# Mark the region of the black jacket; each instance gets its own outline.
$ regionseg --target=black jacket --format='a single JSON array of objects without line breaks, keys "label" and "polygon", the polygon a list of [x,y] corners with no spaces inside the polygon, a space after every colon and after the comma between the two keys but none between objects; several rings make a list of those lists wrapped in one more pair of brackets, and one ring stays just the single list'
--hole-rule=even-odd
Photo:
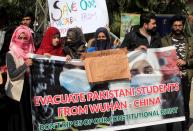
[{"label": "black jacket", "polygon": [[4,66],[6,64],[5,59],[6,61],[6,54],[9,50],[9,47],[11,39],[13,33],[16,28],[15,26],[9,26],[11,27],[6,27],[4,31],[6,31],[5,35],[4,42],[0,51],[0,66]]},{"label": "black jacket", "polygon": [[139,28],[135,28],[132,30],[127,34],[126,34],[124,39],[121,45],[121,48],[127,47],[128,50],[131,51],[140,46],[140,45],[144,45],[148,47],[149,48],[160,48],[161,46],[161,38],[159,34],[157,33],[155,33],[155,34],[151,36],[151,41],[149,46],[149,44],[147,38],[144,36],[139,32]]}]

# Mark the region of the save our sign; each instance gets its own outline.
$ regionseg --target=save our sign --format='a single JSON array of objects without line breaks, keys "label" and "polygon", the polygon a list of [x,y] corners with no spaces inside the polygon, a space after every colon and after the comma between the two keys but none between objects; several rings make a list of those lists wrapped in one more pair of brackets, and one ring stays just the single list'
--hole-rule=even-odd
[{"label": "save our sign", "polygon": [[90,33],[95,32],[98,27],[102,27],[107,26],[109,22],[107,9],[106,5],[106,1],[102,0],[72,0],[74,1],[68,0],[48,0],[49,9],[50,21],[51,26],[57,27],[60,31],[62,37],[67,35],[66,34],[67,30],[72,27],[80,27],[83,31],[83,33]]}]

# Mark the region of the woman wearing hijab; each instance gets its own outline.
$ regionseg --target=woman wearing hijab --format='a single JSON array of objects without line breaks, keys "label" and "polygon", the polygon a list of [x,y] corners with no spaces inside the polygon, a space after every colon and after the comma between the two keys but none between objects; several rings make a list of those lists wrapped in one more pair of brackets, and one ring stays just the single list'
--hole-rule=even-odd
[{"label": "woman wearing hijab", "polygon": [[101,27],[97,29],[95,33],[95,39],[91,47],[87,49],[87,52],[91,52],[104,50],[111,49],[113,48],[113,44],[111,42],[110,36],[108,31],[105,27]]},{"label": "woman wearing hijab", "polygon": [[86,45],[86,43],[83,33],[81,29],[77,27],[73,28],[70,28],[68,29],[66,39],[64,48],[64,52],[68,55],[69,55],[74,59],[79,59],[81,55],[81,53],[85,52],[86,48],[85,43]]},{"label": "woman wearing hijab", "polygon": [[35,49],[31,32],[30,28],[26,26],[20,25],[22,26],[17,27],[12,36],[9,48],[10,51],[6,53],[6,63],[8,70],[7,82],[5,88],[7,96],[8,96],[10,108],[8,122],[9,123],[8,127],[8,131],[31,131],[32,129],[31,106],[29,82],[28,77],[29,79],[29,68],[32,64],[32,60],[30,59],[29,58],[29,53],[34,53]]},{"label": "woman wearing hijab", "polygon": [[[92,52],[105,50],[112,49],[113,46],[111,42],[110,37],[108,30],[104,27],[101,27],[97,29],[95,33],[95,39],[93,43],[90,48],[87,49],[87,52]],[[89,117],[94,118],[92,119],[106,117],[108,118],[112,116],[124,115],[122,110],[117,110],[115,111],[100,112],[93,114],[89,114]],[[97,93],[107,90],[109,90],[109,82],[105,81],[106,82],[103,82],[92,84],[92,88],[91,88],[90,92],[99,92]],[[119,101],[115,98],[111,99],[95,100],[87,102],[87,106],[89,104],[94,104],[103,103],[101,104],[108,103],[114,103]],[[99,123],[99,125],[93,124],[92,123],[91,127],[96,128],[98,126],[107,126],[105,127],[119,125],[124,125],[124,122],[120,121],[115,121],[117,122],[107,123]]]},{"label": "woman wearing hijab", "polygon": [[36,53],[41,55],[52,56],[50,55],[61,56],[65,56],[64,52],[62,48],[60,36],[60,33],[58,29],[54,27],[49,27],[46,32],[41,43],[41,44]]}]

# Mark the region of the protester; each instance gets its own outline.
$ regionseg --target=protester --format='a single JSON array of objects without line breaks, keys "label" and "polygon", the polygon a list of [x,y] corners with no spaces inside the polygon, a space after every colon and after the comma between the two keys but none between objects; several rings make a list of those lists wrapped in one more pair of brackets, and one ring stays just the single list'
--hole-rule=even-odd
[{"label": "protester", "polygon": [[78,27],[74,27],[76,28],[70,28],[68,29],[66,38],[65,42],[64,51],[66,54],[66,55],[70,55],[73,59],[79,59],[81,55],[81,53],[85,52],[86,50],[86,42],[83,34],[81,29]]},{"label": "protester", "polygon": [[0,6],[0,19],[1,17],[0,24],[0,51],[2,47],[3,46],[6,32],[7,25],[6,24],[8,21],[7,13],[5,8],[2,6]]},{"label": "protester", "polygon": [[28,11],[26,11],[23,13],[20,25],[24,25],[30,28],[31,30],[31,32],[34,40],[34,33],[33,29],[35,18],[33,13],[27,10]]},{"label": "protester", "polygon": [[110,36],[108,31],[105,27],[101,27],[97,29],[94,36],[95,36],[94,39],[94,40],[90,48],[87,49],[87,52],[91,52],[103,50],[111,49],[113,48],[113,44],[111,43]]},{"label": "protester", "polygon": [[46,32],[42,40],[41,44],[36,53],[41,55],[45,55],[50,57],[51,55],[60,56],[65,56],[64,52],[62,48],[62,45],[60,37],[60,33],[58,29],[54,27],[49,27]]},{"label": "protester", "polygon": [[23,15],[21,22],[21,25],[24,25],[32,29],[33,29],[33,24],[35,20],[35,18],[32,12],[28,11],[26,11]]},{"label": "protester", "polygon": [[32,131],[32,127],[31,108],[31,104],[29,80],[29,68],[32,64],[32,60],[30,59],[29,58],[29,53],[33,53],[35,49],[31,32],[29,28],[25,26],[21,25],[21,26],[17,27],[12,36],[10,45],[9,49],[11,50],[6,54],[6,64],[8,69],[8,73],[7,82],[5,87],[6,91],[6,95],[9,97],[10,113],[9,111],[10,116],[8,122],[9,126],[8,127],[8,131]]},{"label": "protester", "polygon": [[191,32],[189,33],[193,34],[193,13],[192,13],[188,15],[188,19],[189,27]]},{"label": "protester", "polygon": [[5,6],[0,5],[0,70],[2,77],[2,84],[0,84],[0,117],[1,115],[0,121],[1,125],[1,129],[7,131],[8,115],[9,115],[8,104],[7,98],[5,94],[5,90],[4,88],[6,83],[7,77],[6,59],[6,54],[9,49],[9,45],[11,38],[12,34],[14,31],[15,27],[8,25],[9,21],[8,14]]},{"label": "protester", "polygon": [[[5,66],[5,59],[6,53],[4,53],[4,51],[2,49],[3,45],[6,44],[6,40],[7,42],[6,38],[8,37],[6,31],[7,33],[7,27],[6,23],[8,22],[7,13],[6,9],[4,8],[6,7],[0,6],[0,19],[1,17],[0,24],[0,71],[3,76],[5,72],[3,69]],[[2,90],[5,83],[2,85],[1,84],[0,93],[2,96]]]},{"label": "protester", "polygon": [[[8,23],[8,14],[5,8],[6,7],[1,6],[0,9],[0,19],[1,17],[0,24],[0,31],[1,29],[0,35],[1,39],[0,46],[0,57],[1,55],[0,63],[1,69],[2,69],[5,71],[7,71],[3,69],[5,69],[5,58],[6,54],[9,50],[9,46],[12,35],[17,26],[13,25],[15,26],[9,26]],[[26,11],[23,15],[22,20],[21,18],[21,23],[19,24],[27,26],[31,28],[31,32],[33,33],[33,26],[34,18],[33,13],[32,13],[28,11]],[[3,73],[2,76],[3,74],[3,79],[6,79],[6,72],[2,72]],[[5,82],[7,81],[5,80],[4,80]]]},{"label": "protester", "polygon": [[[156,30],[157,25],[156,22],[156,18],[155,14],[147,12],[146,13],[142,13],[140,16],[140,25],[138,26],[134,26],[130,32],[126,34],[124,39],[120,47],[122,48],[127,47],[127,50],[131,51],[136,50],[146,50],[149,48],[160,48],[161,46],[161,38],[159,34]],[[153,127],[149,126],[150,127],[146,127],[145,130],[152,130]]]},{"label": "protester", "polygon": [[[6,71],[5,64],[6,54],[9,49],[9,46],[12,34],[14,32],[15,28],[16,27],[10,26],[7,24],[9,23],[8,14],[6,8],[2,6],[0,6],[0,19],[1,17],[0,24],[0,70],[2,73],[4,81],[6,82]],[[5,82],[4,84],[1,85],[4,86]]]},{"label": "protester", "polygon": [[[189,106],[190,96],[191,82],[193,70],[192,71],[193,59],[193,51],[192,53],[193,47],[192,48],[193,41],[193,37],[186,35],[186,33],[182,30],[184,30],[185,18],[181,15],[175,15],[171,20],[171,25],[172,31],[169,35],[165,36],[161,39],[163,47],[164,46],[169,46],[173,45],[176,47],[177,57],[178,57],[177,62],[177,66],[178,66],[180,70],[181,80],[182,86],[181,84],[184,104],[185,119],[186,118],[185,122],[182,123],[182,130],[188,130],[189,126],[190,112]],[[167,127],[170,128],[171,128],[171,124]],[[172,129],[167,129],[170,130]]]},{"label": "protester", "polygon": [[34,27],[36,26],[35,23],[35,18],[34,13],[28,10],[27,10],[23,13],[21,21],[21,23],[19,24],[23,25],[28,26],[31,30],[34,41],[35,47],[36,49],[39,48],[43,35],[43,33],[41,32],[35,32]]},{"label": "protester", "polygon": [[[4,36],[3,34],[0,35],[3,40],[2,43],[0,43],[1,46],[0,55],[2,59],[0,60],[0,64],[3,65],[5,65],[5,58],[6,54],[9,50],[9,46],[12,35],[17,26],[16,25],[12,26],[9,26],[8,23],[8,14],[5,8],[6,7],[0,7],[1,8],[0,10],[0,14],[1,20],[0,25],[2,28],[4,32]],[[24,13],[22,18],[21,21],[20,25],[24,25],[30,27],[31,29],[32,34],[33,32],[33,27],[34,17],[32,13],[28,11],[25,12],[27,13]]]},{"label": "protester", "polygon": [[127,34],[126,34],[124,39],[121,45],[121,48],[127,47],[127,49],[131,51],[134,50],[138,49],[142,49],[146,50],[148,48],[157,48],[161,47],[161,39],[159,35],[156,31],[156,18],[154,14],[150,13],[143,13],[145,14],[141,14],[140,19],[140,23],[139,27],[135,28],[132,30]]},{"label": "protester", "polygon": [[[76,66],[76,69],[65,69],[64,67],[64,71],[60,73],[60,83],[62,87],[70,93],[77,93],[84,92],[85,94],[89,92],[93,92],[98,93],[102,91],[108,90],[108,82],[92,83],[92,84],[88,82],[84,68]],[[112,45],[110,42],[110,37],[107,29],[103,27],[101,27],[96,30],[94,42],[91,48],[90,47],[91,51],[89,52],[99,51],[109,49],[111,49]],[[69,116],[67,120],[72,121],[78,119],[86,119],[90,118],[95,119],[103,117],[105,117],[109,118],[110,116],[117,115],[121,115],[124,113],[121,111],[117,110],[113,112],[111,111],[101,112],[101,111],[94,113],[95,114],[89,112],[88,114],[73,116]],[[82,125],[84,126],[75,127],[79,130],[92,129],[103,126],[106,127],[116,125],[121,125],[125,123],[123,122],[116,122],[106,123],[100,122],[102,123],[92,123],[88,125]],[[72,107],[75,106],[79,106],[90,105],[100,103],[108,103],[112,102],[114,103],[118,100],[116,99],[106,99],[102,100],[95,100],[77,103],[72,103],[68,106]],[[67,40],[68,42],[68,38],[71,34],[68,34],[69,32],[67,34]],[[79,86],[79,88],[77,88],[77,87],[77,82]],[[73,35],[74,35],[75,30],[72,34]]]}]

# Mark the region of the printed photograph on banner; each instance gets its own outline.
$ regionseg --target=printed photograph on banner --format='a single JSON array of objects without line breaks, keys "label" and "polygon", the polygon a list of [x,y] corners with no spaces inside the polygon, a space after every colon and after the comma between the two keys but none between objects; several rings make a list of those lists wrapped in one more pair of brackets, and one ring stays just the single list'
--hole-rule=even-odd
[{"label": "printed photograph on banner", "polygon": [[95,32],[98,27],[106,27],[106,25],[109,25],[108,13],[106,3],[106,1],[102,0],[76,0],[72,1],[68,0],[48,0],[49,11],[50,21],[51,26],[57,27],[60,31],[62,37],[66,36],[66,33],[69,28],[76,27],[80,27],[85,35],[85,33],[91,33]]},{"label": "printed photograph on banner", "polygon": [[33,124],[34,130],[40,131],[51,130],[55,131],[64,130],[91,130],[100,128],[112,130],[119,129],[129,129],[141,126],[153,124],[162,124],[173,118],[171,122],[184,121],[183,107],[181,91],[181,85],[179,71],[176,67],[176,55],[174,47],[164,47],[166,48],[152,49],[148,49],[147,52],[139,51],[134,51],[127,54],[131,76],[131,80],[125,80],[125,79],[92,83],[88,81],[85,69],[83,64],[77,64],[77,60],[73,62],[60,61],[52,59],[52,60],[33,58],[33,64],[31,68],[31,86],[32,108]]},{"label": "printed photograph on banner", "polygon": [[124,111],[124,115],[129,115],[133,114],[133,119],[129,119],[124,122],[130,124],[134,124],[146,122],[155,121],[161,121],[166,118],[178,117],[179,116],[184,116],[183,111],[183,105],[182,100],[183,98],[181,93],[180,84],[180,79],[179,70],[176,66],[176,59],[177,59],[176,55],[175,48],[168,49],[160,48],[164,50],[156,49],[150,49],[146,52],[140,51],[134,51],[128,54],[129,66],[131,70],[131,81],[118,81],[110,83],[110,90],[118,90],[125,89],[129,91],[130,95],[123,97],[117,98],[119,102],[127,101],[127,107]]},{"label": "printed photograph on banner", "polygon": [[[178,67],[176,63],[177,59],[176,49],[170,49],[172,50],[167,50],[163,52],[161,51],[157,51],[156,54],[157,57],[159,62],[160,67],[160,71],[163,75],[162,79],[162,83],[168,84],[171,83],[179,83],[179,85],[181,85],[180,74],[179,68]],[[162,108],[164,108],[164,109],[172,106],[173,107],[178,107],[179,111],[179,113],[183,114],[183,108],[179,108],[182,107],[183,107],[182,98],[183,100],[182,93],[182,92],[175,91],[172,93],[167,92],[161,95],[163,100],[162,104]],[[174,114],[167,114],[169,115],[164,115],[164,117],[168,117],[175,116]],[[181,86],[179,86],[179,90],[181,91]]]}]

